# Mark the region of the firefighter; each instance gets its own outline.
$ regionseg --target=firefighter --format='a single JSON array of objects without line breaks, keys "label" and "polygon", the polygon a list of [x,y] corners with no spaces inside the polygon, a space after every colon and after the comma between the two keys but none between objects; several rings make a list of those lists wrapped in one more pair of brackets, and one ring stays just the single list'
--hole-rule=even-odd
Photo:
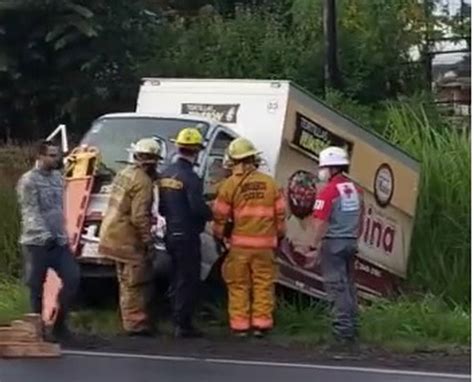
[{"label": "firefighter", "polygon": [[357,241],[362,229],[362,218],[363,204],[362,191],[343,174],[348,172],[349,162],[348,154],[344,149],[337,147],[329,147],[321,151],[319,158],[319,164],[318,177],[325,185],[317,195],[314,212],[315,240],[315,247],[319,249],[321,268],[328,299],[332,307],[333,323],[333,334],[338,344],[346,344],[353,343],[357,337],[357,307],[356,290],[353,278],[353,265],[357,249]]},{"label": "firefighter", "polygon": [[[251,142],[243,138],[237,138],[228,146],[227,153],[233,164],[233,173],[220,188],[213,206],[214,221],[213,232],[217,242],[224,243],[221,247],[229,245],[230,250],[222,265],[223,277],[227,285],[229,305],[228,310],[231,330],[239,337],[247,336],[250,330],[258,337],[262,336],[273,327],[273,313],[275,304],[274,285],[276,274],[274,252],[285,232],[285,201],[274,180],[269,176],[257,170],[259,163],[259,153]],[[229,219],[233,224],[229,227]]]},{"label": "firefighter", "polygon": [[204,199],[202,181],[193,170],[193,166],[203,146],[203,139],[198,129],[190,127],[181,130],[174,141],[178,151],[177,159],[162,172],[160,179],[160,213],[166,220],[167,226],[165,239],[167,250],[171,257],[172,263],[171,287],[174,330],[175,337],[182,338],[201,337],[202,333],[193,325],[192,318],[199,290],[201,263],[201,247],[200,234],[204,231],[206,222],[212,220],[212,213]]},{"label": "firefighter", "polygon": [[43,288],[47,273],[49,268],[53,269],[61,280],[62,286],[59,296],[60,309],[48,339],[57,340],[66,340],[71,334],[67,325],[67,316],[78,288],[80,279],[79,268],[69,248],[64,221],[63,204],[63,180],[60,170],[61,156],[59,147],[50,141],[44,141],[39,143],[36,166],[20,178],[17,188],[21,210],[22,226],[20,241],[23,249],[25,261],[25,277],[30,293],[30,302],[33,313],[41,314],[43,310]]},{"label": "firefighter", "polygon": [[151,229],[153,193],[153,181],[156,177],[156,165],[161,156],[161,146],[154,138],[145,138],[138,141],[133,149],[133,158],[135,163],[126,167],[118,173],[113,182],[109,203],[101,228],[99,249],[100,253],[116,262],[116,268],[119,285],[120,305],[123,329],[129,336],[151,336],[153,332],[149,309],[152,287],[152,278],[151,255],[153,251]]}]

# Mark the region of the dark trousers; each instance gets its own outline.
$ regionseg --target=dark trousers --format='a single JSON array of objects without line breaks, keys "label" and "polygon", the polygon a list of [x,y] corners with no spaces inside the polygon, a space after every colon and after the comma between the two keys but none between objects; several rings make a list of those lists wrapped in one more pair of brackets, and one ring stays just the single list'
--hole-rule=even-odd
[{"label": "dark trousers", "polygon": [[328,300],[331,306],[332,312],[332,323],[334,336],[340,340],[353,340],[357,335],[357,319],[358,311],[356,289],[353,274],[353,265],[357,248],[357,241],[350,239],[329,239],[323,241],[321,249],[321,268]]},{"label": "dark trousers", "polygon": [[201,256],[201,244],[199,236],[180,236],[174,237],[171,233],[166,239],[167,250],[170,255],[172,261],[171,290],[173,317],[174,325],[184,328],[188,328],[192,327],[192,318],[199,294],[200,282]]},{"label": "dark trousers", "polygon": [[63,284],[59,297],[60,309],[55,325],[56,328],[60,329],[64,326],[70,308],[79,286],[80,276],[79,268],[73,256],[67,246],[56,246],[51,249],[48,249],[42,246],[23,246],[25,265],[25,280],[30,292],[30,302],[32,311],[41,315],[42,309],[43,285],[45,280],[48,268],[52,268],[59,276]]}]

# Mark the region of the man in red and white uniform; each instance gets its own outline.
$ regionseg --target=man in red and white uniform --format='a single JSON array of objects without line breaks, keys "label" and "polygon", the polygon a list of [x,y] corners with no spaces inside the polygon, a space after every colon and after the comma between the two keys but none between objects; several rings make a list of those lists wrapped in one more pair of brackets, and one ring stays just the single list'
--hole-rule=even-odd
[{"label": "man in red and white uniform", "polygon": [[357,252],[357,241],[362,229],[363,199],[362,190],[343,174],[348,172],[349,160],[347,152],[339,147],[329,147],[320,152],[318,178],[326,184],[317,196],[313,214],[316,233],[315,247],[319,248],[319,253],[321,261],[321,268],[328,300],[332,306],[333,320],[333,332],[336,340],[343,343],[354,342],[357,336],[357,301],[355,284],[353,278],[353,265],[355,256]]}]

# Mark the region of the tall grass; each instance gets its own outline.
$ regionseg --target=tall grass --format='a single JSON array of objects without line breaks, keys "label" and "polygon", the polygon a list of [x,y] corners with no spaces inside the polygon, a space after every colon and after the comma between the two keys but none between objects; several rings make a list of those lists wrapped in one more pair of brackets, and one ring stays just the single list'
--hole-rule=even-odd
[{"label": "tall grass", "polygon": [[24,313],[28,312],[28,296],[26,288],[15,279],[4,276],[0,279],[0,325],[6,325],[15,319],[19,319]]},{"label": "tall grass", "polygon": [[15,189],[0,188],[0,278],[2,273],[11,276],[18,277],[21,268],[20,259],[20,249],[18,243],[18,239],[20,232],[20,220],[16,198]]},{"label": "tall grass", "polygon": [[[381,300],[366,306],[361,306],[359,319],[360,323],[360,337],[365,344],[382,345],[394,350],[405,351],[443,349],[447,350],[461,345],[466,350],[470,342],[470,318],[469,309],[459,306],[455,308],[450,307],[441,299],[429,294],[421,298],[413,298],[403,297],[395,301]],[[326,343],[331,337],[330,313],[324,304],[303,304],[280,302],[276,315],[276,321],[275,336],[280,339],[313,344]]]},{"label": "tall grass", "polygon": [[421,161],[421,183],[410,258],[408,279],[416,286],[443,297],[452,303],[470,304],[470,223],[470,189],[470,136],[467,132],[453,129],[437,116],[435,111],[428,112],[423,105],[398,104],[389,106],[386,135],[393,142],[399,145]]},{"label": "tall grass", "polygon": [[33,151],[31,146],[2,146],[0,149],[0,274],[19,277],[20,269],[20,261],[18,239],[20,232],[20,220],[15,189],[15,186],[21,174],[28,170],[31,166],[33,162]]}]

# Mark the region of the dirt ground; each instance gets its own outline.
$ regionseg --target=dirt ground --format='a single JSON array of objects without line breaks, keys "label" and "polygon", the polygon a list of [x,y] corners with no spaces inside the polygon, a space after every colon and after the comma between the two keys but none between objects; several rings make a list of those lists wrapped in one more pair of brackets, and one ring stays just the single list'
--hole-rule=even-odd
[{"label": "dirt ground", "polygon": [[131,338],[123,336],[105,337],[95,337],[84,335],[78,335],[73,342],[63,345],[67,349],[109,352],[116,352],[200,358],[213,358],[281,362],[290,362],[335,365],[339,364],[369,367],[383,367],[403,369],[460,373],[470,373],[470,353],[453,353],[431,352],[407,354],[394,353],[378,348],[362,345],[359,352],[351,354],[342,354],[333,352],[324,347],[303,345],[294,343],[280,343],[270,337],[263,339],[239,339],[228,336],[209,335],[201,339],[174,339],[168,333],[151,338]]}]

